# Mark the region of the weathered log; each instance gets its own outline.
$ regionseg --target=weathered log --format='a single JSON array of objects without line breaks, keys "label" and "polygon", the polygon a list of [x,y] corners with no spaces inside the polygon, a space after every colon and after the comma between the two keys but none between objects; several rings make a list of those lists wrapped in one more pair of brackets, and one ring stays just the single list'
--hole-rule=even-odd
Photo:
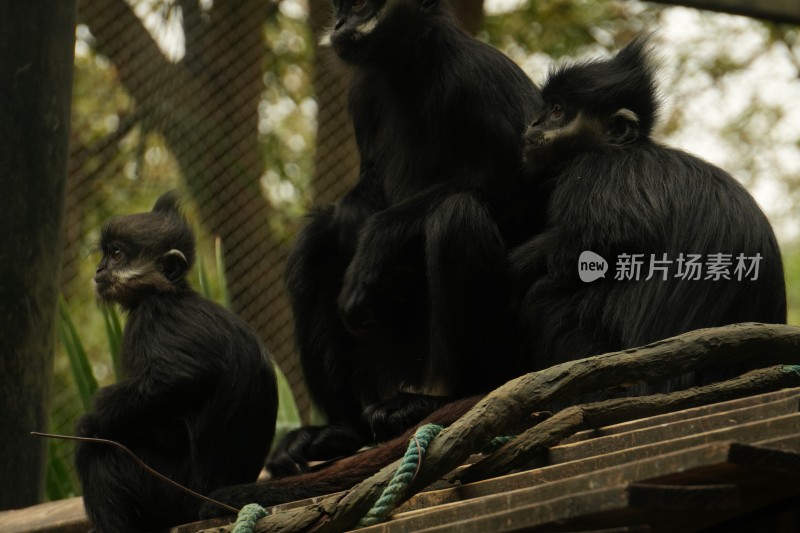
[{"label": "weathered log", "polygon": [[[504,434],[516,421],[544,405],[578,395],[605,389],[608,383],[619,385],[661,380],[712,365],[734,364],[756,360],[763,365],[800,364],[800,327],[747,323],[693,331],[641,347],[565,363],[512,380],[488,395],[463,417],[440,433],[429,448],[428,454],[406,496],[412,495],[455,468],[493,437]],[[388,483],[400,461],[386,467],[345,494],[325,499],[316,504],[266,517],[257,524],[256,532],[278,531],[343,531],[353,526],[369,509]],[[227,532],[233,528],[221,528],[207,531]]]},{"label": "weathered log", "polygon": [[615,399],[568,407],[547,420],[531,428],[481,461],[469,467],[457,476],[464,484],[504,474],[524,465],[533,457],[579,431],[657,415],[672,411],[735,399],[749,395],[777,390],[783,388],[800,386],[800,367],[788,367],[781,365],[749,372],[730,380],[706,386],[691,388],[686,390],[642,397]]}]

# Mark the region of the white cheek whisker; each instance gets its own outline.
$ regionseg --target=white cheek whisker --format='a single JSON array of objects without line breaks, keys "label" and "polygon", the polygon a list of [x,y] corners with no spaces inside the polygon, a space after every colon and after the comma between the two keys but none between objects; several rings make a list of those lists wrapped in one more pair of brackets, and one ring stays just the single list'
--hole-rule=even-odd
[{"label": "white cheek whisker", "polygon": [[147,270],[142,268],[129,268],[123,270],[117,271],[113,273],[113,278],[115,282],[120,283],[124,283],[140,277],[147,273]]},{"label": "white cheek whisker", "polygon": [[332,43],[331,40],[331,30],[327,31],[327,32],[323,33],[319,39],[318,44],[319,47],[330,47]]},{"label": "white cheek whisker", "polygon": [[368,35],[374,31],[378,24],[381,13],[379,12],[373,18],[366,22],[356,27],[356,32],[361,35],[364,36]]}]

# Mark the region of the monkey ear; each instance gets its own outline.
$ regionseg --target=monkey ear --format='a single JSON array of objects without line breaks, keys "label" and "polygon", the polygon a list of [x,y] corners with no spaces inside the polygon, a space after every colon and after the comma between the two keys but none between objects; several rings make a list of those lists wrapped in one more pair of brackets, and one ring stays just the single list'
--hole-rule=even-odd
[{"label": "monkey ear", "polygon": [[639,120],[636,113],[628,109],[623,108],[617,111],[612,117],[608,133],[610,144],[621,145],[627,144],[633,142],[639,138]]},{"label": "monkey ear", "polygon": [[177,213],[179,212],[178,208],[179,200],[177,192],[174,189],[161,195],[157,200],[151,212],[164,213]]},{"label": "monkey ear", "polygon": [[165,253],[161,258],[161,265],[164,275],[173,283],[182,278],[185,274],[188,266],[188,262],[184,254],[179,249],[172,249]]}]

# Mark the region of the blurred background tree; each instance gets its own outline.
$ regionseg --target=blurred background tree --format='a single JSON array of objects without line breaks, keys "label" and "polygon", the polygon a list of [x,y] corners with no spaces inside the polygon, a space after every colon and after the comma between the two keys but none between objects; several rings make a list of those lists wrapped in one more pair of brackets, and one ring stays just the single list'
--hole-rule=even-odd
[{"label": "blurred background tree", "polygon": [[[66,239],[62,288],[85,342],[95,375],[102,385],[113,378],[102,318],[93,303],[91,280],[96,257],[91,256],[101,222],[113,215],[149,209],[158,195],[171,187],[182,190],[190,219],[200,233],[200,257],[212,258],[214,236],[222,237],[231,307],[256,328],[289,380],[301,411],[307,419],[310,408],[292,341],[292,323],[283,286],[284,261],[307,209],[334,201],[356,180],[358,157],[346,112],[347,71],[317,42],[331,20],[328,0],[80,0],[76,38],[73,116],[67,198]],[[510,56],[540,82],[554,59],[607,54],[640,32],[658,30],[656,39],[663,56],[663,89],[666,105],[659,137],[725,167],[755,193],[779,231],[789,277],[793,324],[800,324],[800,249],[795,211],[800,202],[800,49],[797,26],[761,22],[753,19],[631,1],[547,0],[454,0],[453,4],[466,27]],[[56,365],[53,427],[69,434],[81,407],[64,354],[59,352]],[[69,460],[70,446],[59,444],[56,452]]]}]

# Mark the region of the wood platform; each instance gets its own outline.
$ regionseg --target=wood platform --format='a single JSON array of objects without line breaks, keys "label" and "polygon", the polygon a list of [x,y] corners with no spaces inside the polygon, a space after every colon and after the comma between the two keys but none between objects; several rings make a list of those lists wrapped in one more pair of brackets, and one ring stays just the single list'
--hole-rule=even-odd
[{"label": "wood platform", "polygon": [[[525,471],[461,486],[442,481],[412,498],[397,510],[388,522],[358,531],[396,533],[413,531],[475,533],[516,531],[583,532],[641,532],[744,531],[800,532],[800,387],[686,410],[579,433],[535,459]],[[0,514],[0,530],[4,533],[80,533],[88,530],[79,498]],[[194,533],[200,531],[220,531],[221,521],[190,524],[170,530],[175,533]],[[304,501],[274,507],[274,513],[312,503]]]}]

